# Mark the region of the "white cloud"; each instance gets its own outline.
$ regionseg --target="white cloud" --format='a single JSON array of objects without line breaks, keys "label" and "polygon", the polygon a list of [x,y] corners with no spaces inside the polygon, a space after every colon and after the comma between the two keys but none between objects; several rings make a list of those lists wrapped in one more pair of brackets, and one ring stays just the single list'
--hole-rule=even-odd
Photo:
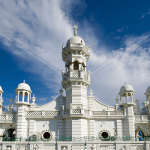
[{"label": "white cloud", "polygon": [[125,25],[123,27],[117,30],[117,32],[123,33],[121,32],[126,31],[127,31],[129,27]]},{"label": "white cloud", "polygon": [[141,19],[145,18],[145,16],[150,15],[150,8],[147,13],[143,13],[141,17]]},{"label": "white cloud", "polygon": [[[61,45],[69,39],[73,35],[73,31],[72,26],[74,21],[73,18],[69,18],[65,11],[63,1],[58,0],[56,1],[47,1],[49,0],[41,1],[10,1],[7,0],[0,2],[0,16],[1,20],[0,25],[0,32],[4,34],[18,43],[23,47],[27,49],[36,56],[57,70],[57,72],[39,61],[21,49],[19,49],[16,45],[9,42],[4,38],[1,38],[5,45],[9,46],[8,51],[12,52],[16,56],[20,59],[22,63],[18,64],[21,68],[41,76],[41,81],[45,84],[50,88],[57,94],[60,88],[61,80],[61,76],[58,72],[60,72],[64,67],[64,63],[61,56]],[[88,24],[86,21],[82,28],[78,22],[79,28],[78,32],[85,41],[87,46],[90,45],[91,47],[91,55],[89,61],[87,65],[91,72],[102,66],[109,61],[119,54],[125,53],[115,59],[110,63],[103,67],[99,70],[91,75],[91,86],[93,90],[94,95],[106,103],[112,105],[115,103],[115,99],[118,93],[121,86],[124,85],[125,81],[129,84],[132,85],[135,91],[135,97],[142,101],[145,99],[144,93],[146,89],[150,83],[150,57],[149,59],[150,51],[150,45],[148,45],[148,39],[147,39],[128,50],[129,47],[141,40],[144,36],[135,37],[129,36],[124,40],[124,46],[117,50],[111,50],[106,47],[99,46],[101,41],[95,35],[92,29]],[[65,4],[65,8],[71,8],[72,2],[68,0]],[[122,28],[117,32],[123,32],[125,27],[122,30]],[[67,13],[71,11],[70,9],[67,9]],[[36,90],[32,92],[36,94]],[[43,100],[46,101],[45,97]]]}]

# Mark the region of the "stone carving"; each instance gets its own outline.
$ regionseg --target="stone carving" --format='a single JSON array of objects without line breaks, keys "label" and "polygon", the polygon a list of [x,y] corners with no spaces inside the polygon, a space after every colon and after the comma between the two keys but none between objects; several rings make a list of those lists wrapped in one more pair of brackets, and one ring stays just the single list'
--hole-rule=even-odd
[{"label": "stone carving", "polygon": [[[50,141],[52,139],[53,135],[51,131],[49,130],[44,130],[41,134],[41,139],[44,141]],[[44,137],[45,135],[46,134],[50,137]]]},{"label": "stone carving", "polygon": [[125,150],[127,149],[123,147],[125,146],[121,146],[120,148],[119,146],[119,150]]},{"label": "stone carving", "polygon": [[96,149],[94,148],[96,147],[92,144],[93,145],[89,148],[92,150]]},{"label": "stone carving", "polygon": [[145,150],[145,146],[141,145],[132,145],[131,147],[130,145],[130,150]]},{"label": "stone carving", "polygon": [[63,146],[62,145],[61,150],[67,150],[67,146]]},{"label": "stone carving", "polygon": [[40,147],[36,144],[33,145],[33,150],[38,150],[39,148]]},{"label": "stone carving", "polygon": [[115,150],[117,148],[114,146],[100,146],[100,149],[98,150]]},{"label": "stone carving", "polygon": [[15,150],[28,150],[29,149],[29,145],[16,145],[15,148]]}]

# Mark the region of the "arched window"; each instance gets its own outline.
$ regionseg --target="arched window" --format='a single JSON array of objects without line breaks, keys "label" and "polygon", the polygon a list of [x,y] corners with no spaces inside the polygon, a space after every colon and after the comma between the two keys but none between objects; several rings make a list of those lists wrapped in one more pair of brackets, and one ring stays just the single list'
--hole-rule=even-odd
[{"label": "arched window", "polygon": [[78,61],[75,61],[74,64],[74,70],[79,70],[79,65]]}]

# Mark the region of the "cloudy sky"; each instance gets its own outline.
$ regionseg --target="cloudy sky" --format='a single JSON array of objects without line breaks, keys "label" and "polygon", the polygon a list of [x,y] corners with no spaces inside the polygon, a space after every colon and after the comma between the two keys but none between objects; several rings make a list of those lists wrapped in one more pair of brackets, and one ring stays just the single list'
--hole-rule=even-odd
[{"label": "cloudy sky", "polygon": [[91,71],[91,86],[94,95],[97,99],[111,106],[115,104],[115,99],[120,89],[126,82],[134,88],[135,92],[135,99],[140,100],[141,105],[145,99],[144,91],[145,93],[147,87],[150,86],[150,31],[150,1],[146,0],[134,0],[130,1],[126,0],[118,1],[106,0],[108,1],[98,0],[91,1],[89,0],[77,0],[74,2],[70,0],[46,0],[42,1],[38,0],[34,1],[26,0],[0,0],[0,84],[4,91],[3,98],[4,102],[4,106],[7,106],[11,97],[15,100],[15,90],[18,84],[25,80],[30,86],[37,99],[36,100],[37,105],[41,105],[50,102],[59,95],[59,90],[61,86],[61,72],[64,68],[64,63],[62,60],[61,52],[62,44],[66,44],[68,39],[73,36],[73,30],[72,26],[75,24],[78,25],[78,35],[84,40],[87,47],[90,45],[91,49],[91,53],[90,58],[87,64],[87,70]]}]

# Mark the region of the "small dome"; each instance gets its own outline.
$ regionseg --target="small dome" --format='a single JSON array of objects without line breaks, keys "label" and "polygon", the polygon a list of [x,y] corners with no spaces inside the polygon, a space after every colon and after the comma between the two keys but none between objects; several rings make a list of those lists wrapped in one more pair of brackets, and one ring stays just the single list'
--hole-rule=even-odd
[{"label": "small dome", "polygon": [[77,44],[81,44],[82,43],[85,47],[85,44],[82,38],[81,38],[77,36],[73,36],[75,37],[71,37],[67,42],[67,46],[69,44],[73,44],[73,43]]},{"label": "small dome", "polygon": [[17,86],[16,90],[23,90],[30,91],[31,93],[31,89],[29,85],[25,83],[21,83]]},{"label": "small dome", "polygon": [[123,85],[120,89],[120,93],[123,92],[134,92],[133,87],[130,85]]},{"label": "small dome", "polygon": [[146,93],[149,93],[150,91],[150,85],[146,90],[145,94]]},{"label": "small dome", "polygon": [[3,92],[1,85],[0,87],[0,92]]}]

